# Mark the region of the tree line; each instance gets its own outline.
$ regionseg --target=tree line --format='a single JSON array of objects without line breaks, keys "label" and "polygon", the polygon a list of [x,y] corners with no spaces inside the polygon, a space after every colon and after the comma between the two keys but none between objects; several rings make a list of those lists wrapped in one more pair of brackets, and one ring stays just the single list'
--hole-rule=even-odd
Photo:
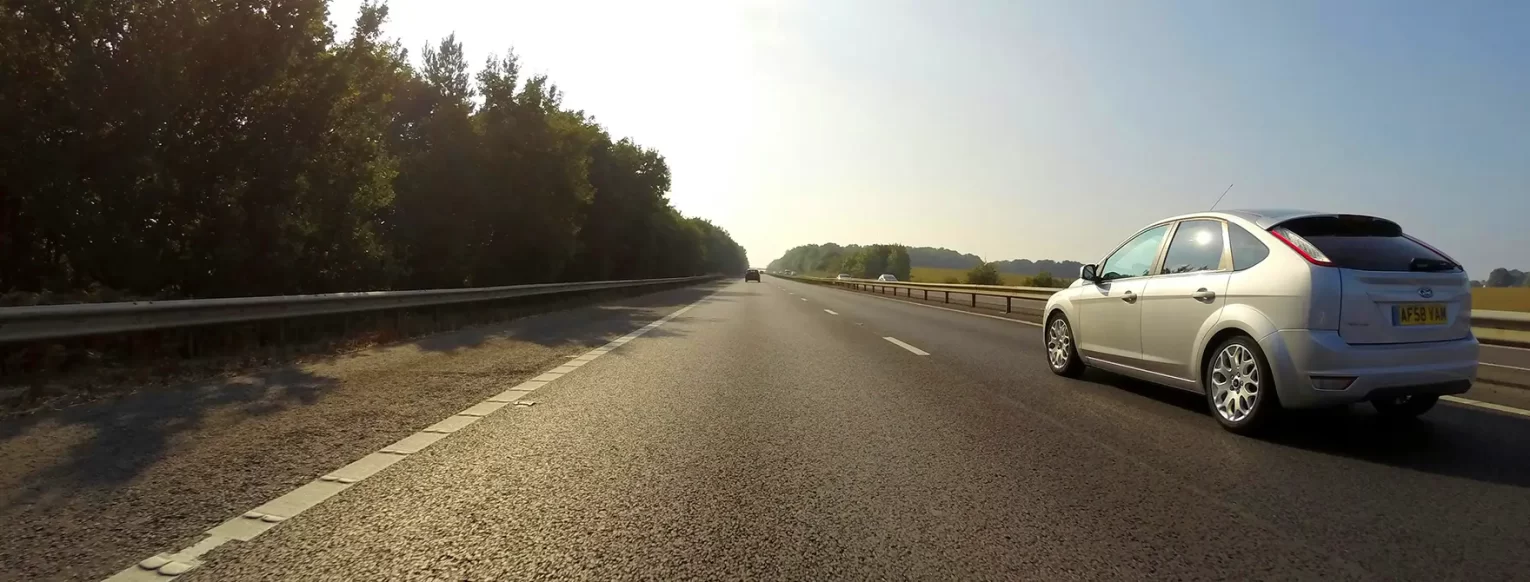
[{"label": "tree line", "polygon": [[1500,267],[1492,270],[1485,281],[1474,281],[1474,286],[1497,287],[1530,287],[1530,277],[1523,271],[1516,269],[1508,269]]},{"label": "tree line", "polygon": [[1030,260],[1021,259],[987,262],[976,256],[944,248],[922,247],[907,247],[899,245],[842,246],[831,242],[819,245],[811,244],[794,247],[769,265],[770,270],[790,270],[806,274],[829,274],[845,273],[856,277],[873,278],[885,273],[895,275],[899,280],[913,281],[912,269],[916,267],[965,271],[962,277],[948,276],[940,282],[997,285],[1004,284],[1003,275],[1024,275],[1024,279],[1011,278],[1010,284],[1047,287],[1066,286],[1083,265],[1074,261]]},{"label": "tree line", "polygon": [[563,106],[560,91],[545,75],[524,76],[514,53],[490,57],[475,75],[453,36],[424,49],[417,67],[402,46],[381,36],[388,9],[383,4],[364,4],[348,38],[338,38],[328,22],[326,0],[251,2],[228,0],[147,0],[74,3],[15,0],[0,15],[0,292],[65,292],[100,287],[137,296],[200,297],[495,285],[742,272],[748,258],[725,230],[703,219],[682,216],[667,201],[671,172],[659,152],[610,136],[590,115]]},{"label": "tree line", "polygon": [[837,274],[843,273],[860,278],[875,278],[883,274],[890,274],[904,281],[911,280],[911,262],[908,247],[895,244],[856,245],[842,246],[832,243],[820,245],[803,245],[790,249],[780,258],[770,263],[767,268],[771,270],[790,270],[801,273]]}]

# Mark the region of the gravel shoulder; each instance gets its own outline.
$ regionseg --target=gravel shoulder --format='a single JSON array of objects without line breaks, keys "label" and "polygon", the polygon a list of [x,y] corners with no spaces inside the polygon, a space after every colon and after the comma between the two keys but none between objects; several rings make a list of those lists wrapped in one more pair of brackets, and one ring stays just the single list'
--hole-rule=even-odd
[{"label": "gravel shoulder", "polygon": [[7,534],[0,538],[0,578],[32,580],[99,580],[143,558],[192,543],[207,528],[452,414],[482,399],[697,300],[716,286],[702,285],[455,331],[232,378],[135,393],[122,397],[0,423],[0,520]]}]

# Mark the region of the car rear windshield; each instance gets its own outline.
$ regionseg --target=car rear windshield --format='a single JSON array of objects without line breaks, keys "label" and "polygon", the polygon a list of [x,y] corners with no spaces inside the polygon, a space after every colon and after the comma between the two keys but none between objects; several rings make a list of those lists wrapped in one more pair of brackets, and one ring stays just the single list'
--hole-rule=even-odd
[{"label": "car rear windshield", "polygon": [[1348,215],[1334,215],[1302,218],[1283,223],[1278,226],[1288,229],[1313,244],[1338,267],[1366,271],[1459,271],[1461,266],[1402,233],[1401,227],[1393,222],[1375,217]]}]

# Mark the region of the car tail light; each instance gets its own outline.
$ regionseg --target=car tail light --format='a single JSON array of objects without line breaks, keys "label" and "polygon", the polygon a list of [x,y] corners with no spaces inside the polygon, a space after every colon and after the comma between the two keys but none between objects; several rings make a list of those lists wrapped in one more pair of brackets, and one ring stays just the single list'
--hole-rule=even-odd
[{"label": "car tail light", "polygon": [[1310,263],[1321,266],[1334,266],[1333,262],[1320,250],[1313,244],[1294,232],[1284,227],[1275,227],[1268,232],[1273,235],[1299,254]]}]

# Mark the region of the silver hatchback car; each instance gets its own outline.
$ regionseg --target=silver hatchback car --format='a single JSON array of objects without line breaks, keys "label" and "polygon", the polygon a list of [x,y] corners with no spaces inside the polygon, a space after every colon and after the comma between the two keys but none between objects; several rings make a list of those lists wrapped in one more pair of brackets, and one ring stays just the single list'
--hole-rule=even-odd
[{"label": "silver hatchback car", "polygon": [[1314,408],[1368,401],[1384,415],[1415,416],[1430,410],[1441,395],[1465,393],[1475,380],[1479,347],[1470,327],[1471,297],[1468,278],[1460,264],[1382,217],[1287,210],[1247,210],[1197,213],[1166,219],[1135,233],[1098,264],[1082,267],[1079,280],[1047,301],[1043,330],[1049,366],[1057,374],[1076,377],[1087,365],[1205,395],[1216,419],[1227,429],[1244,434],[1264,426],[1283,408]]}]

